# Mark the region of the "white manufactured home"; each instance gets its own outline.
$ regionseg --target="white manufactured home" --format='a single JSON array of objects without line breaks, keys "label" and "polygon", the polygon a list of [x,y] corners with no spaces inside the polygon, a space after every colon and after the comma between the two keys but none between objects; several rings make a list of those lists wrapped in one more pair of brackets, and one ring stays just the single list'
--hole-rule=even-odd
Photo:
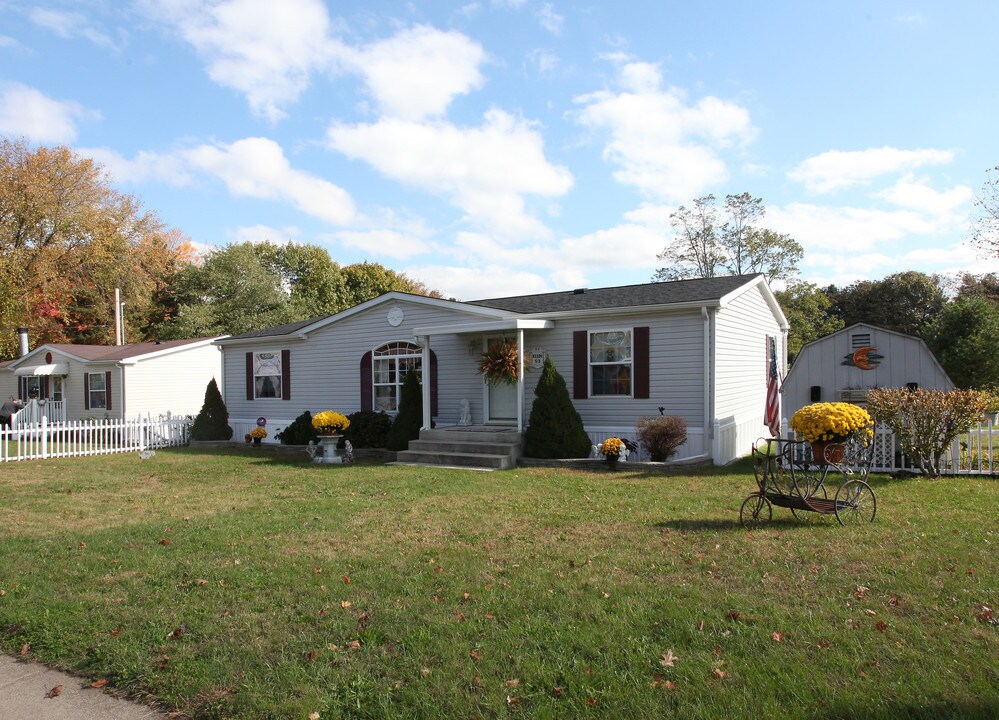
[{"label": "white manufactured home", "polygon": [[782,387],[782,416],[788,419],[800,408],[813,402],[847,402],[865,404],[867,391],[878,387],[897,388],[907,387],[942,390],[954,390],[954,384],[925,343],[919,338],[864,323],[858,323],[823,337],[804,346],[787,374]]},{"label": "white manufactured home", "polygon": [[[567,383],[572,399],[594,444],[611,435],[634,437],[637,417],[678,414],[688,421],[688,443],[680,450],[680,458],[705,458],[722,465],[746,453],[764,428],[768,339],[775,337],[778,357],[785,357],[787,322],[762,274],[590,289],[462,302],[391,292],[332,316],[264,329],[215,341],[223,350],[223,395],[237,437],[263,416],[272,435],[303,412],[381,410],[395,414],[403,376],[410,370],[420,374],[424,397],[424,428],[457,426],[466,406],[475,425],[524,430],[542,365],[549,356]],[[498,339],[516,343],[527,369],[514,384],[488,384],[478,372],[480,354]]]},{"label": "white manufactured home", "polygon": [[142,415],[195,415],[200,411],[208,384],[213,378],[220,379],[222,367],[221,354],[213,342],[221,338],[216,337],[137,343],[115,346],[64,344],[44,344],[28,352],[25,339],[25,354],[0,366],[0,395],[5,399],[11,396],[26,402],[33,413],[42,412],[50,422],[96,418],[120,419]]}]

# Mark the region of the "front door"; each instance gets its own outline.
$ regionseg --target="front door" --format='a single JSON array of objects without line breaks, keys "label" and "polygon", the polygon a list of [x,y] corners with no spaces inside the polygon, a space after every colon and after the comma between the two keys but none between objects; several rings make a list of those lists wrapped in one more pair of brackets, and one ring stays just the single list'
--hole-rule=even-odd
[{"label": "front door", "polygon": [[[485,383],[486,422],[501,424],[517,424],[517,402],[518,384],[500,383]],[[501,342],[504,338],[491,337],[484,340],[484,348],[488,348],[490,343]]]}]

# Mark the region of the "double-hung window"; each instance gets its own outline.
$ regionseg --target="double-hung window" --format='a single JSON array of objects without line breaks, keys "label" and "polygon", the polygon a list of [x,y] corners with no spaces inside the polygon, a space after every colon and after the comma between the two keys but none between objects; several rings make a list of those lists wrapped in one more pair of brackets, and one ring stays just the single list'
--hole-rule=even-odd
[{"label": "double-hung window", "polygon": [[402,342],[392,342],[375,349],[372,354],[372,380],[375,411],[397,412],[403,380],[408,372],[415,372],[422,382],[422,348],[414,343]]},{"label": "double-hung window", "polygon": [[594,332],[589,332],[589,346],[590,392],[591,396],[632,396],[632,331],[628,329]]},{"label": "double-hung window", "polygon": [[107,394],[106,375],[103,373],[88,373],[88,380],[89,409],[107,409],[107,404],[106,400]]},{"label": "double-hung window", "polygon": [[282,382],[281,353],[277,352],[258,352],[253,354],[253,370],[254,392],[255,398],[281,398]]}]

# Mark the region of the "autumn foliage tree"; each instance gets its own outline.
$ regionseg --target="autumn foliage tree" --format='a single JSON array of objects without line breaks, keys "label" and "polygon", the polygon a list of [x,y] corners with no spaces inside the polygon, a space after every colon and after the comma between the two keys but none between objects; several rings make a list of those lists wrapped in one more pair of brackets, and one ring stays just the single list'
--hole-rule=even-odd
[{"label": "autumn foliage tree", "polygon": [[940,476],[940,460],[957,436],[968,431],[970,427],[981,420],[988,406],[989,398],[986,394],[972,390],[958,390],[950,391],[898,388],[879,388],[869,392],[867,398],[869,412],[876,422],[890,427],[902,452],[919,467],[923,474],[932,477]]},{"label": "autumn foliage tree", "polygon": [[[190,244],[167,229],[154,214],[144,210],[137,199],[112,188],[109,176],[100,165],[64,147],[30,147],[26,141],[0,138],[0,327],[29,326],[36,342],[57,341],[110,343],[115,337],[114,290],[119,287],[134,333],[142,339],[150,317],[154,316],[155,293],[189,256]],[[0,335],[0,355],[11,356],[17,344],[12,332]]]}]

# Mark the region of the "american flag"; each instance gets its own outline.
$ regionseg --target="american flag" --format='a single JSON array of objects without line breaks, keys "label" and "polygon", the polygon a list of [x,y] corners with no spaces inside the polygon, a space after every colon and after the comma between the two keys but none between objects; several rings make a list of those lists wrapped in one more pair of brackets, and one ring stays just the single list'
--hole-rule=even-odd
[{"label": "american flag", "polygon": [[774,437],[779,437],[781,428],[780,411],[780,402],[777,364],[775,342],[775,338],[771,336],[768,340],[767,377],[767,391],[765,413],[765,421]]}]

